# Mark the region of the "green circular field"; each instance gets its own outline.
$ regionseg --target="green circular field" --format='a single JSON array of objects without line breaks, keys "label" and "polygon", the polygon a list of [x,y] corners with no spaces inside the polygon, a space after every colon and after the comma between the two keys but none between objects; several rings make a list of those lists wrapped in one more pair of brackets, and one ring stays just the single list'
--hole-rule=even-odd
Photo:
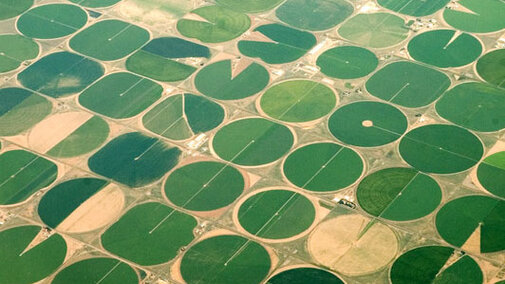
[{"label": "green circular field", "polygon": [[180,266],[181,273],[186,283],[191,284],[201,283],[203,281],[210,283],[232,284],[236,283],[247,284],[251,284],[260,283],[267,275],[271,267],[271,262],[269,254],[263,246],[240,236],[232,235],[223,235],[203,240],[191,247],[183,256]]},{"label": "green circular field", "polygon": [[282,82],[271,87],[262,95],[259,103],[261,110],[271,117],[278,120],[295,123],[306,122],[316,120],[328,114],[335,106],[337,102],[336,96],[333,90],[325,85],[311,80],[290,80]]},{"label": "green circular field", "polygon": [[28,60],[31,60],[37,57],[39,53],[39,45],[34,41],[30,39],[20,35],[14,34],[7,34],[3,35],[0,35],[0,73],[8,72],[16,69],[21,66],[22,63]]},{"label": "green circular field", "polygon": [[450,247],[434,246],[426,246],[413,249],[401,255],[394,263],[390,272],[391,284],[414,284],[435,283],[468,284],[478,284],[483,283],[484,277],[482,272],[477,262],[471,257],[456,251]]},{"label": "green circular field", "polygon": [[52,284],[84,283],[113,283],[132,284],[139,283],[139,278],[134,269],[127,264],[112,258],[99,257],[95,258],[89,258],[72,264],[59,271],[51,283]]},{"label": "green circular field", "polygon": [[345,143],[356,146],[365,147],[372,147],[381,146],[397,140],[407,130],[408,122],[404,114],[398,109],[389,104],[371,101],[363,101],[349,104],[342,107],[336,110],[329,119],[328,126],[331,133],[334,137]]},{"label": "green circular field", "polygon": [[247,13],[255,13],[267,11],[272,9],[283,1],[281,0],[216,0],[217,3],[224,6],[237,11]]},{"label": "green circular field", "polygon": [[316,213],[314,206],[310,200],[301,194],[293,191],[276,189],[261,192],[248,197],[240,206],[237,217],[241,227],[245,229],[248,233],[257,237],[269,239],[283,239],[293,237],[306,231],[314,222]]},{"label": "green circular field", "polygon": [[505,107],[505,89],[497,88],[484,83],[471,82],[457,85],[445,93],[436,105],[437,113],[442,117],[456,124],[471,130],[486,132],[491,132],[498,131],[505,128],[505,112],[503,111]]},{"label": "green circular field", "polygon": [[17,88],[5,88],[0,90],[0,105],[2,106],[0,109],[0,136],[11,136],[19,134],[27,130],[42,120],[52,112],[52,104],[45,98],[25,89]]},{"label": "green circular field", "polygon": [[364,170],[364,164],[361,157],[353,150],[334,143],[316,143],[307,145],[297,149],[288,156],[285,161],[283,167],[284,174],[289,181],[298,187],[315,192],[325,192],[338,190],[349,186],[355,182],[362,174]]},{"label": "green circular field", "polygon": [[139,205],[131,209],[126,213],[101,236],[101,241],[104,248],[109,251],[121,257],[145,266],[156,265],[167,262],[174,258],[178,253],[179,249],[189,244],[194,239],[193,232],[198,223],[194,217],[175,210],[161,203],[152,202]]},{"label": "green circular field", "polygon": [[320,31],[329,29],[337,25],[342,22],[353,13],[354,9],[352,5],[345,0],[287,0],[276,10],[275,16],[283,22],[299,29],[315,31]]},{"label": "green circular field", "polygon": [[104,68],[100,63],[76,54],[68,52],[60,52],[50,54],[40,59],[18,74],[18,80],[25,87],[55,98],[67,96],[80,92],[90,85],[104,74]]},{"label": "green circular field", "polygon": [[362,46],[374,48],[384,48],[399,44],[407,38],[409,34],[409,29],[406,25],[404,19],[395,15],[387,13],[375,13],[371,14],[358,14],[348,20],[338,29],[338,33],[344,38],[352,42]]},{"label": "green circular field", "polygon": [[505,88],[505,49],[498,49],[485,54],[479,59],[476,65],[476,69],[479,76],[489,83],[497,86],[498,87]]},{"label": "green circular field", "polygon": [[142,121],[144,126],[149,130],[164,137],[175,140],[183,140],[188,139],[198,134],[209,131],[217,127],[223,122],[225,115],[223,107],[216,103],[204,97],[191,94],[179,94],[169,97],[158,104],[143,116]]},{"label": "green circular field", "polygon": [[288,152],[291,148],[294,142],[294,136],[290,129],[284,126],[262,118],[248,118],[231,122],[219,130],[215,135],[212,141],[212,146],[216,154],[224,160],[243,166],[257,166],[267,164],[276,161]]},{"label": "green circular field", "polygon": [[0,21],[14,17],[15,17],[21,14],[27,10],[33,5],[34,1],[35,0],[0,0]]},{"label": "green circular field", "polygon": [[170,174],[166,180],[164,186],[164,192],[167,198],[175,205],[188,210],[199,211],[210,211],[222,208],[231,204],[241,195],[245,188],[245,183],[244,178],[240,172],[232,166],[220,162],[205,161],[189,164],[177,169]]},{"label": "green circular field", "polygon": [[501,197],[505,197],[505,152],[499,152],[486,157],[479,165],[477,171],[477,176],[480,183],[485,189],[494,194]]},{"label": "green circular field", "polygon": [[413,167],[422,172],[441,174],[449,174],[464,171],[474,166],[481,158],[483,154],[483,146],[479,138],[467,130],[456,126],[439,124],[433,124],[420,127],[412,130],[405,135],[400,142],[399,149],[401,155],[404,160]]},{"label": "green circular field", "polygon": [[422,1],[400,0],[378,0],[378,4],[386,8],[399,13],[412,16],[418,17],[427,16],[432,14],[445,7],[450,0],[438,0]]},{"label": "green circular field", "polygon": [[447,75],[439,71],[412,62],[404,61],[399,61],[387,65],[374,74],[366,83],[366,89],[372,95],[383,100],[402,106],[412,108],[422,107],[431,103],[437,99],[449,88],[451,81]]},{"label": "green circular field", "polygon": [[79,4],[79,5],[91,8],[99,8],[108,7],[113,5],[121,1],[122,0],[70,0],[71,2]]},{"label": "green circular field", "polygon": [[29,246],[43,228],[36,226],[20,226],[1,231],[0,232],[0,262],[7,265],[0,265],[0,284],[27,284],[39,281],[52,274],[64,262],[67,250],[66,242],[60,235],[55,234],[44,240],[37,242],[37,246]]},{"label": "green circular field", "polygon": [[436,217],[436,227],[441,237],[450,244],[471,251],[478,253],[488,253],[499,252],[505,250],[505,201],[492,198],[487,196],[476,195],[459,198],[446,203],[439,211]]},{"label": "green circular field", "polygon": [[305,284],[309,283],[316,284],[344,284],[344,282],[338,277],[332,273],[321,269],[309,267],[300,267],[283,271],[277,274],[270,278],[267,282],[269,284]]},{"label": "green circular field", "polygon": [[238,74],[234,74],[231,60],[222,60],[214,63],[205,67],[198,72],[194,80],[195,88],[203,94],[210,97],[221,100],[236,100],[246,98],[258,93],[266,87],[270,80],[269,72],[261,65],[257,63],[252,63]]},{"label": "green circular field", "polygon": [[505,28],[505,21],[503,21],[503,15],[505,15],[505,3],[500,1],[490,0],[463,0],[458,1],[459,9],[445,9],[443,15],[445,21],[450,25],[459,30],[474,33],[486,33],[498,31]]},{"label": "green circular field", "polygon": [[395,221],[407,221],[417,219],[426,216],[435,210],[441,202],[442,194],[440,187],[434,179],[411,168],[387,168],[373,173],[364,178],[360,183],[357,189],[357,198],[361,207],[371,215]]},{"label": "green circular field", "polygon": [[205,22],[191,19],[180,19],[177,23],[177,29],[184,37],[193,38],[205,43],[218,43],[228,41],[238,37],[250,28],[251,22],[250,18],[245,14],[234,11],[220,6],[215,5],[213,6],[204,6],[196,9],[190,12],[206,20]]},{"label": "green circular field", "polygon": [[48,5],[38,6],[24,13],[18,20],[16,24],[19,31],[27,37],[41,39],[52,39],[66,36],[75,32],[84,26],[87,22],[88,16],[86,12],[78,6],[65,4],[50,4]]},{"label": "green circular field", "polygon": [[364,48],[353,46],[340,46],[327,50],[318,57],[316,63],[322,73],[330,77],[341,79],[354,79],[366,76],[375,70],[378,65],[378,58],[374,53]]},{"label": "green circular field", "polygon": [[478,58],[482,52],[482,46],[479,40],[470,34],[460,33],[454,30],[443,29],[439,30],[435,30],[422,33],[416,36],[409,41],[408,48],[411,57],[415,60],[441,68],[460,67],[469,64]]}]

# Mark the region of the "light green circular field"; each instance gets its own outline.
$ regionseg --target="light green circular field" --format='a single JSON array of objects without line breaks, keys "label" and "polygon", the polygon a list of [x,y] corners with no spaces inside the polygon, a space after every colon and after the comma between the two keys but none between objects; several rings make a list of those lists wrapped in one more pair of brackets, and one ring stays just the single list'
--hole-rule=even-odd
[{"label": "light green circular field", "polygon": [[72,2],[80,5],[83,6],[91,8],[99,8],[108,7],[113,5],[121,1],[122,0],[69,0]]},{"label": "light green circular field", "polygon": [[111,283],[134,284],[139,282],[139,277],[133,268],[117,259],[101,257],[89,258],[72,264],[59,271],[51,283],[52,284],[84,283]]},{"label": "light green circular field", "polygon": [[272,9],[284,0],[215,0],[219,4],[225,6],[233,10],[246,13],[255,13],[267,11]]},{"label": "light green circular field", "polygon": [[33,59],[37,57],[39,53],[39,45],[34,41],[30,39],[20,35],[14,34],[6,34],[4,35],[0,35],[0,73],[8,72],[16,69],[21,66],[22,62]]},{"label": "light green circular field", "polygon": [[354,46],[343,46],[330,49],[321,54],[317,59],[316,63],[322,73],[330,77],[341,79],[354,79],[366,76],[375,70],[379,63],[376,55],[367,49]]},{"label": "light green circular field", "polygon": [[488,53],[487,53],[479,59],[476,65],[477,74],[487,82],[501,88],[505,88],[505,49],[497,49]]},{"label": "light green circular field", "polygon": [[422,1],[400,0],[378,0],[378,4],[386,8],[399,13],[412,16],[418,17],[427,16],[433,14],[444,7],[451,0],[438,0]]},{"label": "light green circular field", "polygon": [[499,31],[505,28],[505,21],[503,21],[503,15],[505,15],[505,3],[501,1],[491,0],[460,0],[458,3],[459,9],[445,9],[443,15],[444,20],[450,25],[459,30],[474,33],[486,33]]},{"label": "light green circular field", "polygon": [[34,1],[35,0],[0,0],[0,21],[15,17],[21,14],[27,10],[33,5]]},{"label": "light green circular field", "polygon": [[491,155],[485,158],[479,165],[477,171],[477,176],[480,183],[485,189],[494,194],[501,197],[505,197],[505,152],[499,152]]}]

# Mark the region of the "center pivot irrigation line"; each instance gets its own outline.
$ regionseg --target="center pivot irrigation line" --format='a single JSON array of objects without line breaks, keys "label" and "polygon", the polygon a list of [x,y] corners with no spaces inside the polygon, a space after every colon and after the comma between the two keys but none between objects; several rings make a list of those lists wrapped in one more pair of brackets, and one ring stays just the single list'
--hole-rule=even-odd
[{"label": "center pivot irrigation line", "polygon": [[2,187],[14,178],[20,173],[26,169],[31,165],[37,160],[39,159],[39,156],[37,156],[34,158],[28,163],[24,166],[22,167],[17,171],[0,184],[0,188]]},{"label": "center pivot irrigation line", "polygon": [[307,96],[308,96],[313,89],[319,85],[319,83],[315,82],[313,82],[313,86],[311,86],[309,90],[308,90],[294,103],[290,106],[279,116],[279,121],[285,115],[294,107],[299,103]]},{"label": "center pivot irrigation line", "polygon": [[345,147],[343,146],[326,162],[319,168],[317,172],[304,183],[301,188],[305,189],[305,187],[317,177],[326,167],[327,166],[334,160]]},{"label": "center pivot irrigation line", "polygon": [[100,279],[94,284],[99,284],[109,276],[121,263],[121,261],[117,261],[119,262],[113,267]]},{"label": "center pivot irrigation line", "polygon": [[410,82],[407,82],[404,86],[399,89],[388,101],[389,102],[391,102],[399,95],[408,87],[410,86]]}]

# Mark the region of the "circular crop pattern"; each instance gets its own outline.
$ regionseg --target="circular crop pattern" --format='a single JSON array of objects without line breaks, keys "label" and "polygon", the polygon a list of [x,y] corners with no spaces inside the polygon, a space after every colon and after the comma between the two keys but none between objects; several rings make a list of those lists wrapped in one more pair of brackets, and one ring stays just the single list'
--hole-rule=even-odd
[{"label": "circular crop pattern", "polygon": [[39,45],[34,41],[30,39],[20,35],[14,34],[6,34],[4,35],[0,35],[0,73],[8,72],[16,69],[21,66],[22,62],[33,59],[37,57],[39,53]]},{"label": "circular crop pattern", "polygon": [[121,1],[122,0],[69,0],[72,2],[80,5],[83,6],[91,8],[99,8],[108,7],[113,5]]},{"label": "circular crop pattern", "polygon": [[480,183],[485,189],[494,194],[501,197],[505,197],[505,152],[499,152],[486,157],[479,165],[477,171],[477,177]]},{"label": "circular crop pattern", "polygon": [[134,269],[127,264],[112,258],[90,258],[72,264],[59,271],[51,283],[52,284],[57,284],[78,283],[83,281],[83,278],[90,283],[111,283],[134,284],[139,282],[139,278]]},{"label": "circular crop pattern", "polygon": [[338,277],[332,273],[321,269],[309,267],[300,267],[283,271],[275,275],[268,280],[267,283],[272,284],[304,284],[308,283],[319,284],[344,284],[344,282]]},{"label": "circular crop pattern", "polygon": [[407,15],[418,17],[427,16],[432,14],[443,8],[451,0],[438,0],[422,1],[400,0],[378,0],[379,5],[396,12]]},{"label": "circular crop pattern", "polygon": [[364,48],[353,46],[342,46],[330,49],[321,54],[317,59],[316,63],[322,73],[330,77],[341,79],[354,79],[366,76],[376,69],[378,65],[378,59],[374,53]]},{"label": "circular crop pattern", "polygon": [[497,49],[486,54],[479,59],[476,65],[476,69],[479,76],[489,83],[494,85],[498,87],[505,88],[505,49]]},{"label": "circular crop pattern", "polygon": [[445,9],[443,15],[445,21],[450,25],[459,30],[475,33],[486,33],[498,31],[505,28],[505,21],[501,20],[505,12],[505,3],[501,1],[487,0],[463,0],[458,2],[458,7],[455,9]]},{"label": "circular crop pattern", "polygon": [[18,16],[27,10],[33,5],[34,1],[35,0],[0,0],[0,21]]}]

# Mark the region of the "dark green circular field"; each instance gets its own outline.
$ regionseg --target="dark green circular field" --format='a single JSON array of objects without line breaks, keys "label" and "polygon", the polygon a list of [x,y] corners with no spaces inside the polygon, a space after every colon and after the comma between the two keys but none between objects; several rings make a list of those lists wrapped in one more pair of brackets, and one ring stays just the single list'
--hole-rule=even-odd
[{"label": "dark green circular field", "polygon": [[361,157],[353,150],[334,143],[313,143],[297,149],[288,156],[285,161],[283,167],[284,174],[289,181],[298,187],[315,192],[325,192],[338,190],[349,186],[355,182],[362,174],[364,170],[364,164]]},{"label": "dark green circular field", "polygon": [[79,4],[79,5],[91,8],[99,8],[108,7],[113,5],[121,1],[122,0],[70,0],[71,2]]},{"label": "dark green circular field", "polygon": [[417,219],[426,216],[435,210],[441,202],[442,194],[440,187],[434,179],[411,168],[388,168],[374,172],[363,179],[360,183],[357,189],[357,198],[361,207],[371,215],[395,221],[407,221]]},{"label": "dark green circular field", "polygon": [[444,7],[451,0],[440,0],[422,1],[400,0],[378,0],[378,4],[387,9],[403,14],[418,17],[427,16],[433,14]]},{"label": "dark green circular field", "polygon": [[33,5],[34,1],[35,0],[0,0],[0,21],[15,17],[21,14],[27,10]]},{"label": "dark green circular field", "polygon": [[494,194],[501,197],[505,197],[505,152],[499,152],[486,157],[479,165],[477,171],[477,176],[480,183],[485,189]]},{"label": "dark green circular field", "polygon": [[216,0],[217,3],[224,6],[237,11],[247,13],[255,13],[267,11],[272,9],[283,1],[281,0]]},{"label": "dark green circular field", "polygon": [[483,154],[483,146],[479,138],[467,130],[456,126],[439,124],[432,124],[413,129],[404,136],[401,141],[399,147],[400,154],[405,161],[418,170],[423,172],[441,174],[449,174],[464,171],[474,166],[481,158]]},{"label": "dark green circular field", "polygon": [[84,283],[113,283],[132,284],[139,283],[139,277],[133,268],[117,259],[101,257],[97,257],[95,258],[90,258],[79,261],[72,264],[59,271],[51,283],[52,284]]},{"label": "dark green circular field", "polygon": [[497,49],[485,54],[479,59],[476,65],[476,69],[479,76],[487,82],[494,85],[498,87],[505,88],[505,49]]},{"label": "dark green circular field", "polygon": [[316,63],[322,73],[330,77],[341,79],[354,79],[366,76],[375,70],[378,65],[378,59],[376,55],[367,49],[355,46],[340,46],[327,50],[318,57]]},{"label": "dark green circular field", "polygon": [[38,56],[39,52],[39,45],[34,41],[30,39],[20,35],[14,34],[5,34],[0,36],[0,73],[8,72],[16,69],[22,65],[25,61],[34,59]]},{"label": "dark green circular field", "polygon": [[345,143],[356,146],[365,147],[372,147],[381,146],[396,141],[407,130],[408,122],[404,114],[398,109],[389,104],[371,101],[362,101],[348,104],[336,110],[329,119],[328,126],[331,133],[334,137]]},{"label": "dark green circular field", "polygon": [[222,208],[231,204],[241,195],[244,190],[245,184],[244,178],[238,170],[231,166],[220,162],[203,161],[186,165],[173,171],[166,180],[164,186],[164,192],[167,198],[175,205],[188,210],[199,211],[210,211]]},{"label": "dark green circular field", "polygon": [[338,277],[332,273],[321,269],[309,267],[300,267],[283,271],[275,275],[269,279],[266,283],[269,284],[305,284],[309,283],[316,284],[344,284],[344,282]]},{"label": "dark green circular field", "polygon": [[505,21],[503,21],[503,15],[505,15],[505,3],[501,1],[489,0],[466,0],[457,2],[461,9],[445,9],[443,15],[444,20],[450,25],[459,30],[475,33],[488,33],[498,31],[505,28]]}]

